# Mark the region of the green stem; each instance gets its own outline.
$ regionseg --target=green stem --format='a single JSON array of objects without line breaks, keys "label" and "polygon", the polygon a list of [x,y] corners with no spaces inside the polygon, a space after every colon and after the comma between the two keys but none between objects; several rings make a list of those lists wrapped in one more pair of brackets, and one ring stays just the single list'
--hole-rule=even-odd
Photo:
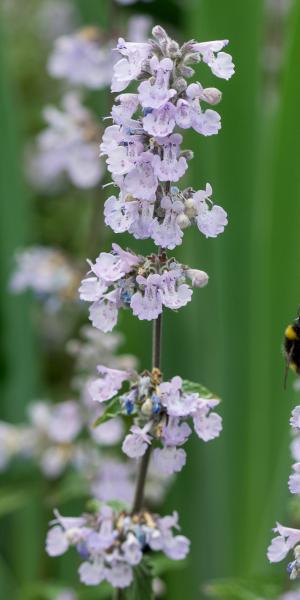
[{"label": "green stem", "polygon": [[[146,479],[148,470],[151,452],[151,446],[150,444],[141,460],[138,475],[132,513],[139,513],[143,505]],[[152,354],[152,369],[156,368],[160,369],[161,359],[161,346],[162,324],[162,313],[153,323],[153,331]]]}]

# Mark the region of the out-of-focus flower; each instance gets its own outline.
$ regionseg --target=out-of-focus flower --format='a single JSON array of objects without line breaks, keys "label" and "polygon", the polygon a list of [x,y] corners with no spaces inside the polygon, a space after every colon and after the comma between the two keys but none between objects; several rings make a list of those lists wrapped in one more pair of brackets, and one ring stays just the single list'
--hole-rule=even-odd
[{"label": "out-of-focus flower", "polygon": [[117,332],[105,334],[89,325],[87,325],[81,328],[81,335],[79,339],[73,339],[67,343],[67,351],[75,358],[76,362],[75,368],[77,372],[88,372],[91,374],[95,372],[97,364],[101,364],[112,368],[130,370],[136,369],[137,365],[137,358],[129,354],[117,354],[118,349],[124,342],[124,337],[121,333]]},{"label": "out-of-focus flower", "polygon": [[110,82],[113,63],[113,59],[111,43],[104,40],[104,37],[97,27],[86,27],[72,34],[63,36],[56,39],[53,52],[49,59],[48,66],[48,70],[51,76],[61,79],[67,80],[70,84],[75,85],[82,86],[93,89],[100,89],[108,86]]},{"label": "out-of-focus flower", "polygon": [[102,164],[99,160],[98,141],[100,130],[91,112],[82,105],[79,94],[71,91],[62,98],[62,111],[53,106],[49,106],[44,109],[44,116],[47,126],[36,138],[36,147],[28,155],[27,166],[28,176],[33,184],[47,191],[51,186],[56,188],[65,176],[78,188],[94,188],[101,180],[103,173]]},{"label": "out-of-focus flower", "polygon": [[51,301],[59,303],[63,301],[74,299],[80,274],[76,268],[66,257],[61,251],[54,248],[39,246],[33,246],[20,251],[16,255],[16,267],[10,281],[10,288],[13,293],[21,293],[27,290],[31,290],[40,298],[47,301]]}]

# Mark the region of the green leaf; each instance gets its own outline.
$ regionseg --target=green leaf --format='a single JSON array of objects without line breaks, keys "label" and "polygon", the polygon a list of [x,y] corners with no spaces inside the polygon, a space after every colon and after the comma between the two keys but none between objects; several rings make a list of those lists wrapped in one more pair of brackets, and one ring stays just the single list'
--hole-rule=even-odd
[{"label": "green leaf", "polygon": [[95,428],[113,418],[121,414],[122,414],[122,408],[120,402],[120,396],[115,396],[107,405],[105,410],[103,414],[93,423],[93,427]]},{"label": "green leaf", "polygon": [[215,398],[219,399],[219,397],[215,394],[214,394],[209,390],[201,384],[187,380],[183,380],[182,387],[183,391],[189,393],[198,393],[202,398],[209,399]]},{"label": "green leaf", "polygon": [[133,582],[130,587],[125,590],[123,596],[124,600],[153,600],[154,596],[153,595],[152,582],[153,584],[153,570],[151,562],[145,557],[142,562],[134,569],[134,578]]}]

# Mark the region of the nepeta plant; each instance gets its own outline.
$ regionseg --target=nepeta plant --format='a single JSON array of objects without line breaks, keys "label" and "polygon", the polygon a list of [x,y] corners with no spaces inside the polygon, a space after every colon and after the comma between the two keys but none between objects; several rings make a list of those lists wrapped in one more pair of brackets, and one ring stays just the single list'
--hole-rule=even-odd
[{"label": "nepeta plant", "polygon": [[[278,522],[273,530],[276,534],[268,549],[267,555],[270,562],[279,562],[287,557],[287,556],[292,549],[294,553],[294,560],[288,564],[287,569],[291,580],[300,578],[300,529],[285,527]],[[298,405],[293,409],[290,420],[293,437],[291,445],[291,452],[293,459],[297,461],[292,465],[293,471],[288,480],[288,486],[291,493],[299,497],[300,493],[300,434],[300,406]]]},{"label": "nepeta plant", "polygon": [[[162,517],[151,513],[144,507],[144,492],[150,460],[154,469],[170,474],[180,471],[185,464],[186,454],[182,447],[191,433],[191,424],[202,441],[208,441],[218,436],[222,428],[221,417],[213,410],[220,401],[201,385],[186,381],[177,376],[164,382],[161,367],[162,314],[165,307],[175,311],[183,307],[192,299],[192,287],[200,288],[208,283],[207,273],[180,263],[167,252],[182,243],[184,229],[195,224],[205,237],[215,237],[223,232],[228,220],[225,210],[212,202],[212,188],[208,183],[205,190],[180,189],[177,184],[187,170],[193,152],[182,149],[183,135],[179,132],[191,128],[205,137],[217,134],[221,127],[220,115],[210,108],[204,109],[204,104],[215,106],[221,99],[221,92],[215,88],[204,88],[199,82],[187,83],[194,74],[192,66],[203,61],[216,76],[227,80],[234,74],[234,66],[230,55],[222,51],[227,44],[227,40],[204,43],[188,42],[181,47],[157,25],[153,30],[153,39],[144,43],[126,42],[120,37],[117,48],[122,57],[113,67],[112,91],[118,93],[111,115],[113,123],[105,131],[100,149],[112,178],[112,185],[119,188],[119,194],[111,196],[105,203],[105,222],[117,233],[128,231],[137,239],[152,238],[158,249],[149,256],[139,255],[114,243],[111,252],[102,252],[94,263],[90,262],[90,270],[80,287],[80,298],[90,303],[90,316],[93,326],[104,332],[110,332],[116,324],[119,310],[128,309],[141,320],[153,321],[152,368],[139,375],[135,372],[98,366],[99,377],[90,382],[89,392],[96,403],[107,403],[100,422],[124,415],[128,424],[128,432],[122,444],[123,452],[131,458],[139,459],[135,496],[131,510],[118,511],[115,507],[103,505],[93,513],[74,518],[61,517],[58,512],[47,537],[47,552],[53,556],[62,554],[71,546],[75,546],[83,561],[79,569],[80,580],[87,585],[97,585],[105,579],[116,588],[126,588],[134,581],[134,569],[145,571],[145,553],[161,551],[175,561],[187,556],[190,543],[186,537],[173,532],[179,528],[177,515]],[[137,79],[137,91],[119,94]]]}]

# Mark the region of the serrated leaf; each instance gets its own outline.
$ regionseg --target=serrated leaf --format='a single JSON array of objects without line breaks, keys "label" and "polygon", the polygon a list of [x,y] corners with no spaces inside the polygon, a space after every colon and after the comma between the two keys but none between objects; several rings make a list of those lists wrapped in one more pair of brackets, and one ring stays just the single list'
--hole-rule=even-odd
[{"label": "serrated leaf", "polygon": [[104,412],[93,424],[93,429],[113,418],[122,414],[122,407],[120,403],[120,396],[115,396],[106,406],[106,408]]},{"label": "serrated leaf", "polygon": [[133,582],[130,587],[124,590],[124,600],[153,600],[154,597],[152,583],[153,585],[153,570],[151,562],[145,557],[140,564],[134,569],[134,578]]},{"label": "serrated leaf", "polygon": [[197,393],[203,398],[207,399],[211,399],[215,398],[220,399],[216,394],[214,394],[204,386],[202,384],[194,382],[187,380],[183,380],[182,384],[182,388],[184,392],[191,393]]}]

